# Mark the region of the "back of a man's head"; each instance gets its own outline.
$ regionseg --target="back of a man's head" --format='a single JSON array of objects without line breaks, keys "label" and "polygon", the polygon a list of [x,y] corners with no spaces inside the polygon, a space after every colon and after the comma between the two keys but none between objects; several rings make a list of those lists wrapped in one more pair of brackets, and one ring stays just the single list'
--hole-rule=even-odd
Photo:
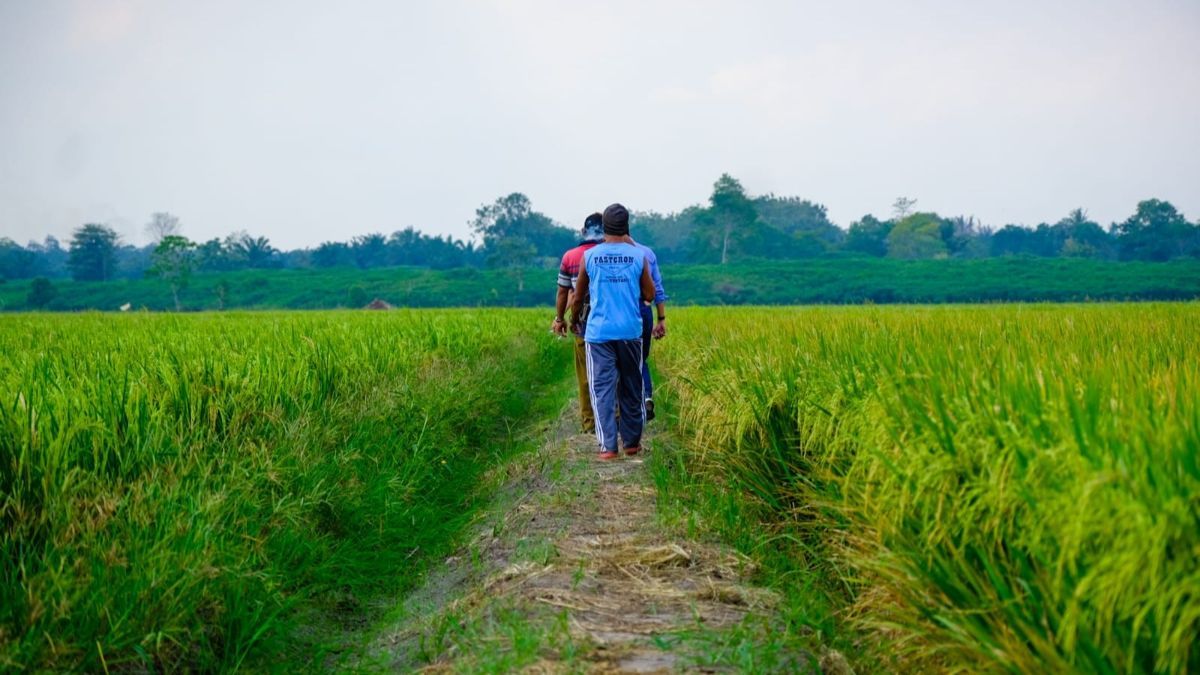
[{"label": "back of a man's head", "polygon": [[603,217],[601,213],[596,212],[591,214],[587,217],[581,230],[581,234],[583,242],[599,242],[603,240]]},{"label": "back of a man's head", "polygon": [[629,214],[627,209],[619,203],[615,203],[608,206],[602,214],[602,218],[604,234],[616,236],[623,236],[629,234]]}]

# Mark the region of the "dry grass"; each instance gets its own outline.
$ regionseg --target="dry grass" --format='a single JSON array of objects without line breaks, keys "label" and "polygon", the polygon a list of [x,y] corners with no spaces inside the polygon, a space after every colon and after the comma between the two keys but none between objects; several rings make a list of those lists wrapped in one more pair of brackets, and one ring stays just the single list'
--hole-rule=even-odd
[{"label": "dry grass", "polygon": [[[463,580],[458,597],[437,609],[438,618],[421,617],[389,635],[386,641],[391,650],[407,651],[440,630],[460,634],[432,652],[426,672],[519,669],[523,672],[668,672],[686,663],[687,651],[670,651],[654,640],[699,628],[718,631],[736,626],[752,613],[770,615],[778,600],[777,594],[747,581],[756,569],[748,558],[717,544],[677,538],[665,532],[657,522],[654,490],[649,486],[642,459],[596,463],[591,436],[556,436],[541,453],[562,455],[568,468],[557,481],[524,476],[515,479],[520,486],[530,488],[514,503],[504,505],[497,522],[484,523],[470,549],[487,555],[485,568]],[[519,653],[525,641],[531,643],[524,658],[496,662],[497,655]],[[473,556],[467,550],[453,557],[456,567]],[[565,498],[566,485],[576,489]],[[571,417],[562,430],[574,425]]]}]

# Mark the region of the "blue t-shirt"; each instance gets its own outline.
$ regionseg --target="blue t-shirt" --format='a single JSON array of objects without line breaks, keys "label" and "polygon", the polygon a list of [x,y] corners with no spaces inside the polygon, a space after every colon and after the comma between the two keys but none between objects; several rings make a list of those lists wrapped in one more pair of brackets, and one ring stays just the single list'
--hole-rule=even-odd
[{"label": "blue t-shirt", "polygon": [[590,249],[584,254],[584,264],[588,277],[588,289],[591,307],[584,337],[585,341],[595,343],[617,340],[640,339],[642,334],[641,293],[640,279],[645,263],[644,253],[634,245],[618,242],[604,242]]}]

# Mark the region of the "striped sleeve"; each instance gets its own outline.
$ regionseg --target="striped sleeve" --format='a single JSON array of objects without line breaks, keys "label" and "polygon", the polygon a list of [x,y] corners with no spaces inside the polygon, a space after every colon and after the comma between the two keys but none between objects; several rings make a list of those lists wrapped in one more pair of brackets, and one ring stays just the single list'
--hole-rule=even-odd
[{"label": "striped sleeve", "polygon": [[558,286],[570,289],[574,287],[574,283],[569,266],[569,262],[570,252],[568,251],[562,258],[558,272],[557,283]]}]

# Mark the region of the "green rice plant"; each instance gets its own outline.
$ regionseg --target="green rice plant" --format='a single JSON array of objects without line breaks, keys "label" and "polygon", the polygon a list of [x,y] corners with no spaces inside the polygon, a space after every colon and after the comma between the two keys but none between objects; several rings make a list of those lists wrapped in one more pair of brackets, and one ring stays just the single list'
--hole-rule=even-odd
[{"label": "green rice plant", "polygon": [[371,599],[394,596],[414,584],[426,562],[437,558],[469,516],[475,478],[505,452],[510,426],[524,417],[541,385],[564,378],[569,354],[547,337],[538,313],[460,310],[371,313],[13,316],[0,327],[0,521],[0,669],[72,670],[141,669],[223,670],[284,659],[313,666],[323,634],[349,630],[372,615]]},{"label": "green rice plant", "polygon": [[840,615],[878,661],[888,667],[957,671],[1187,672],[1200,669],[1200,338],[1200,306],[1192,304],[761,309],[699,309],[676,312],[673,336],[654,351],[688,448],[680,461],[717,488],[736,493],[764,542],[788,542],[793,555],[806,557],[826,580],[826,592],[847,607]]}]

